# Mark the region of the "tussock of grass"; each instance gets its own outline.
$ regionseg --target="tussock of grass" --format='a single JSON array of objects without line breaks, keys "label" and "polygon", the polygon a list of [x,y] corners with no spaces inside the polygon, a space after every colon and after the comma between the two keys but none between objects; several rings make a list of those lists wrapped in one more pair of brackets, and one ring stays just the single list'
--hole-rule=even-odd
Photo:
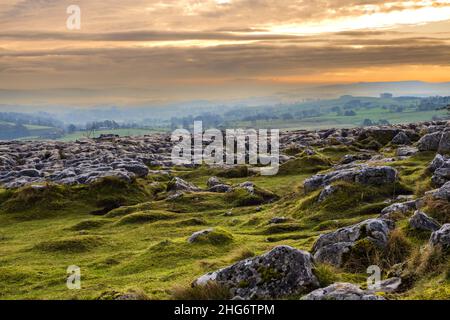
[{"label": "tussock of grass", "polygon": [[317,154],[311,156],[305,155],[291,160],[281,165],[278,174],[281,175],[287,175],[308,173],[312,174],[320,171],[325,170],[330,168],[332,164],[330,160],[322,155]]},{"label": "tussock of grass", "polygon": [[230,260],[229,259],[230,263],[234,263],[237,262],[250,258],[254,257],[256,255],[255,252],[252,251],[246,248],[242,249],[241,248],[238,252],[234,253]]},{"label": "tussock of grass", "polygon": [[414,275],[415,278],[421,278],[427,276],[439,274],[444,272],[448,272],[450,265],[449,255],[448,252],[444,252],[442,248],[438,247],[432,247],[428,245],[423,248],[417,249],[413,254],[408,264],[408,270],[410,274]]},{"label": "tussock of grass", "polygon": [[225,194],[225,200],[230,203],[235,207],[254,206],[259,205],[277,200],[278,196],[268,191],[261,188],[255,187],[254,193],[249,193],[246,189],[242,188],[237,188],[230,192]]},{"label": "tussock of grass", "polygon": [[248,177],[249,175],[248,167],[246,166],[238,166],[233,168],[225,170],[222,171],[217,174],[218,177],[229,178],[239,178]]},{"label": "tussock of grass", "polygon": [[49,184],[40,188],[26,187],[18,189],[19,190],[9,192],[9,199],[3,203],[2,208],[6,213],[19,213],[34,208],[39,208],[35,212],[35,218],[39,218],[46,215],[44,214],[44,210],[49,210],[53,211],[64,208],[65,205],[69,202],[67,198],[67,189],[61,186]]},{"label": "tussock of grass", "polygon": [[431,197],[427,197],[425,204],[426,208],[425,209],[428,214],[442,224],[449,223],[450,221],[450,202],[444,200],[434,199]]},{"label": "tussock of grass", "polygon": [[176,287],[172,290],[172,296],[174,300],[227,300],[231,299],[231,295],[229,289],[221,285],[214,282],[211,282],[204,286]]},{"label": "tussock of grass", "polygon": [[44,241],[36,245],[34,248],[41,251],[51,252],[72,253],[78,253],[88,251],[96,248],[104,242],[102,238],[98,236],[76,236],[57,240]]},{"label": "tussock of grass", "polygon": [[313,270],[314,275],[316,276],[319,282],[321,288],[322,287],[326,287],[334,283],[341,281],[341,277],[339,275],[342,271],[330,265],[326,264],[317,264]]},{"label": "tussock of grass", "polygon": [[130,289],[125,292],[113,291],[115,290],[110,291],[106,291],[101,293],[97,300],[136,300],[141,301],[146,300],[150,300],[149,296],[142,290],[138,289]]},{"label": "tussock of grass", "polygon": [[286,223],[282,224],[277,224],[271,225],[265,228],[260,234],[267,235],[268,235],[293,232],[302,230],[303,228],[302,226],[296,223]]},{"label": "tussock of grass", "polygon": [[106,224],[107,222],[108,221],[96,220],[85,220],[76,224],[69,228],[71,230],[77,231],[94,229],[99,228],[100,228]]}]

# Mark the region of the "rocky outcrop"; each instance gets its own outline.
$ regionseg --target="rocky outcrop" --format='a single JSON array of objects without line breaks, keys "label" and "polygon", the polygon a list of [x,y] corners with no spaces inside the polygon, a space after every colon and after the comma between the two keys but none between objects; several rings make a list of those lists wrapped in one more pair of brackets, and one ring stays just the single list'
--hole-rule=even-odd
[{"label": "rocky outcrop", "polygon": [[412,201],[408,201],[401,203],[395,203],[383,209],[382,210],[380,216],[381,217],[389,219],[393,219],[394,215],[397,214],[406,215],[407,213],[412,211],[416,209],[416,201],[414,200],[410,200]]},{"label": "rocky outcrop", "polygon": [[439,154],[437,154],[435,158],[433,160],[428,167],[428,170],[433,173],[432,180],[433,185],[437,187],[439,187],[443,185],[448,181],[450,181],[450,159],[446,157]]},{"label": "rocky outcrop", "polygon": [[330,233],[326,234],[320,236],[313,246],[312,252],[314,256],[315,261],[330,264],[336,266],[342,266],[345,261],[345,255],[350,252],[356,242],[363,239],[367,239],[377,246],[382,247],[386,246],[390,232],[394,229],[395,225],[391,220],[379,219],[370,219],[348,227],[344,227]]},{"label": "rocky outcrop", "polygon": [[274,299],[307,292],[318,287],[319,283],[313,272],[314,265],[311,255],[307,252],[295,249],[288,246],[280,246],[265,254],[254,258],[241,261],[231,266],[203,276],[197,279],[192,285],[199,286],[205,285],[210,281],[215,282],[230,289],[231,296],[243,299]]},{"label": "rocky outcrop", "polygon": [[335,283],[325,288],[321,288],[313,291],[307,295],[301,298],[304,300],[386,300],[382,297],[374,294],[368,291],[362,290],[360,287],[350,283]]},{"label": "rocky outcrop", "polygon": [[382,185],[395,183],[397,176],[397,172],[394,168],[386,166],[376,167],[361,166],[353,168],[338,170],[325,174],[319,174],[305,180],[304,185],[304,189],[307,193],[326,186],[336,181],[345,181],[369,185],[381,186]]},{"label": "rocky outcrop", "polygon": [[193,184],[178,177],[174,177],[169,183],[167,187],[167,191],[180,192],[178,191],[185,192],[196,192],[200,191],[200,188],[199,188]]},{"label": "rocky outcrop", "polygon": [[419,230],[428,231],[434,231],[439,230],[441,226],[438,222],[431,218],[423,212],[419,211],[416,211],[414,215],[409,219],[409,223],[411,227],[411,228]]},{"label": "rocky outcrop", "polygon": [[438,189],[432,191],[428,193],[431,197],[435,199],[440,200],[450,201],[450,181],[448,182],[446,182],[443,186]]},{"label": "rocky outcrop", "polygon": [[415,155],[417,152],[418,154],[418,149],[414,147],[407,146],[405,147],[399,147],[396,151],[396,156],[401,157],[405,157]]},{"label": "rocky outcrop", "polygon": [[432,233],[430,240],[430,245],[434,247],[441,247],[445,249],[449,249],[450,247],[450,224],[445,224],[438,230]]},{"label": "rocky outcrop", "polygon": [[441,132],[436,132],[428,134],[427,134],[422,137],[419,141],[418,143],[418,147],[419,151],[437,151],[439,148],[440,143],[442,134]]},{"label": "rocky outcrop", "polygon": [[48,182],[71,185],[76,184],[88,184],[105,177],[116,177],[130,182],[135,177],[146,177],[149,173],[148,165],[162,166],[171,165],[170,157],[171,143],[166,135],[155,134],[150,136],[138,137],[128,137],[120,138],[116,136],[106,136],[96,139],[84,139],[74,142],[44,141],[30,141],[24,142],[20,141],[0,142],[0,184],[7,188],[16,188],[26,185]]},{"label": "rocky outcrop", "polygon": [[395,145],[407,145],[411,144],[411,141],[407,134],[402,131],[401,131],[392,139],[391,143]]},{"label": "rocky outcrop", "polygon": [[448,153],[450,153],[450,131],[447,129],[448,130],[444,131],[441,137],[441,139],[439,143],[438,152],[443,154]]}]

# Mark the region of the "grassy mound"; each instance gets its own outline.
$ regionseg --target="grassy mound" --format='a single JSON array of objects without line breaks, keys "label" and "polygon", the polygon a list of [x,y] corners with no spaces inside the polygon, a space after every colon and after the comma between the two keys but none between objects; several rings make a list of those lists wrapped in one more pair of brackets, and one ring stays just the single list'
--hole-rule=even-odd
[{"label": "grassy mound", "polygon": [[330,160],[324,156],[318,154],[310,156],[306,155],[290,160],[288,162],[281,164],[278,174],[281,175],[304,174],[308,173],[312,174],[320,171],[325,170],[330,168],[332,164]]},{"label": "grassy mound", "polygon": [[103,239],[98,236],[75,236],[62,239],[46,241],[40,243],[35,245],[34,249],[41,251],[49,252],[72,253],[80,253],[88,251],[96,248],[103,244]]},{"label": "grassy mound", "polygon": [[125,216],[131,213],[133,213],[152,209],[152,204],[149,202],[145,202],[147,203],[143,203],[132,206],[125,206],[114,209],[107,213],[104,217],[107,218],[112,218]]},{"label": "grassy mound", "polygon": [[121,218],[117,223],[118,225],[135,224],[139,224],[150,223],[165,220],[174,219],[175,215],[162,211],[149,211],[145,212],[139,212],[127,215],[127,216]]},{"label": "grassy mound", "polygon": [[211,232],[197,237],[195,243],[198,244],[211,244],[217,246],[224,245],[228,244],[233,241],[233,235],[229,232],[221,228],[216,228],[211,231]]},{"label": "grassy mound", "polygon": [[77,231],[95,229],[100,228],[106,224],[107,222],[108,221],[96,220],[85,220],[76,224],[69,228],[69,230]]},{"label": "grassy mound", "polygon": [[49,184],[37,187],[28,186],[14,190],[7,191],[2,193],[3,202],[0,211],[12,215],[15,219],[24,220],[31,220],[48,218],[57,216],[61,214],[77,214],[80,212],[90,213],[96,215],[103,215],[116,208],[123,206],[132,205],[148,201],[151,195],[145,182],[136,181],[128,183],[115,177],[106,177],[90,185],[82,185],[68,186]]}]

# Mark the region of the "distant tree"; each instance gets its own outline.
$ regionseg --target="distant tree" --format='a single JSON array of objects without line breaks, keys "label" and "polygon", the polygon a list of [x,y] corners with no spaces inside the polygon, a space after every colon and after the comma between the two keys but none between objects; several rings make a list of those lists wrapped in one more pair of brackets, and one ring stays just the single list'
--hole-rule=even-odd
[{"label": "distant tree", "polygon": [[67,131],[70,135],[70,133],[74,133],[77,129],[75,125],[74,124],[70,124],[67,129]]},{"label": "distant tree", "polygon": [[344,116],[355,116],[356,114],[356,112],[352,110],[347,110],[346,112],[345,110]]},{"label": "distant tree", "polygon": [[285,113],[283,114],[282,115],[282,119],[286,121],[286,120],[290,120],[294,119],[293,115],[289,113]]},{"label": "distant tree", "polygon": [[364,119],[363,124],[361,125],[366,126],[372,126],[373,124],[372,120],[368,119]]}]

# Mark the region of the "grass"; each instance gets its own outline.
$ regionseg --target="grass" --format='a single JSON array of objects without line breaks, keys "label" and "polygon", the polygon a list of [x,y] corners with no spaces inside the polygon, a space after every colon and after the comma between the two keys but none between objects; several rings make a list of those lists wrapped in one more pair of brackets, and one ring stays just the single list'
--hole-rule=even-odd
[{"label": "grass", "polygon": [[[0,190],[0,299],[114,299],[124,294],[133,292],[143,299],[218,299],[230,297],[227,289],[213,284],[201,289],[191,287],[192,281],[204,274],[227,266],[241,260],[267,252],[277,245],[286,245],[309,251],[319,235],[378,215],[388,200],[400,193],[411,193],[419,195],[428,188],[422,180],[429,180],[425,169],[430,160],[430,155],[420,155],[389,164],[399,169],[400,180],[397,185],[381,187],[356,186],[340,182],[335,185],[339,191],[323,202],[317,203],[319,191],[305,195],[302,189],[303,181],[317,170],[328,169],[330,163],[336,163],[343,155],[357,151],[349,147],[335,146],[317,150],[319,159],[297,155],[296,161],[312,161],[312,166],[298,167],[289,163],[287,173],[274,176],[249,176],[244,170],[220,175],[224,182],[235,186],[245,181],[252,181],[256,186],[254,195],[243,189],[226,194],[204,192],[186,193],[180,198],[170,201],[166,199],[166,188],[169,178],[152,177],[137,180],[129,184],[116,179],[106,179],[92,185],[65,187],[49,185],[42,189],[22,188],[14,191]],[[418,270],[413,275],[411,285],[405,292],[393,295],[394,299],[415,298],[448,298],[448,266],[444,256],[425,255],[423,249],[429,239],[408,232],[407,217],[403,217],[389,239],[387,252],[377,252],[362,242],[351,266],[339,269],[324,265],[317,265],[314,272],[323,286],[339,281],[364,284],[367,277],[364,266],[368,263],[381,263],[386,274],[392,265],[406,261],[410,270]],[[172,171],[172,176],[181,176],[204,189],[210,175],[219,175],[218,169],[201,167],[196,169],[178,169]],[[73,265],[80,266],[82,290],[68,290],[66,286],[67,267]],[[194,232],[211,228],[215,230],[197,243],[188,243],[188,239]],[[280,224],[268,224],[273,217],[287,217],[287,222]],[[265,272],[266,280],[277,275]],[[421,183],[421,188],[410,187]]]}]

